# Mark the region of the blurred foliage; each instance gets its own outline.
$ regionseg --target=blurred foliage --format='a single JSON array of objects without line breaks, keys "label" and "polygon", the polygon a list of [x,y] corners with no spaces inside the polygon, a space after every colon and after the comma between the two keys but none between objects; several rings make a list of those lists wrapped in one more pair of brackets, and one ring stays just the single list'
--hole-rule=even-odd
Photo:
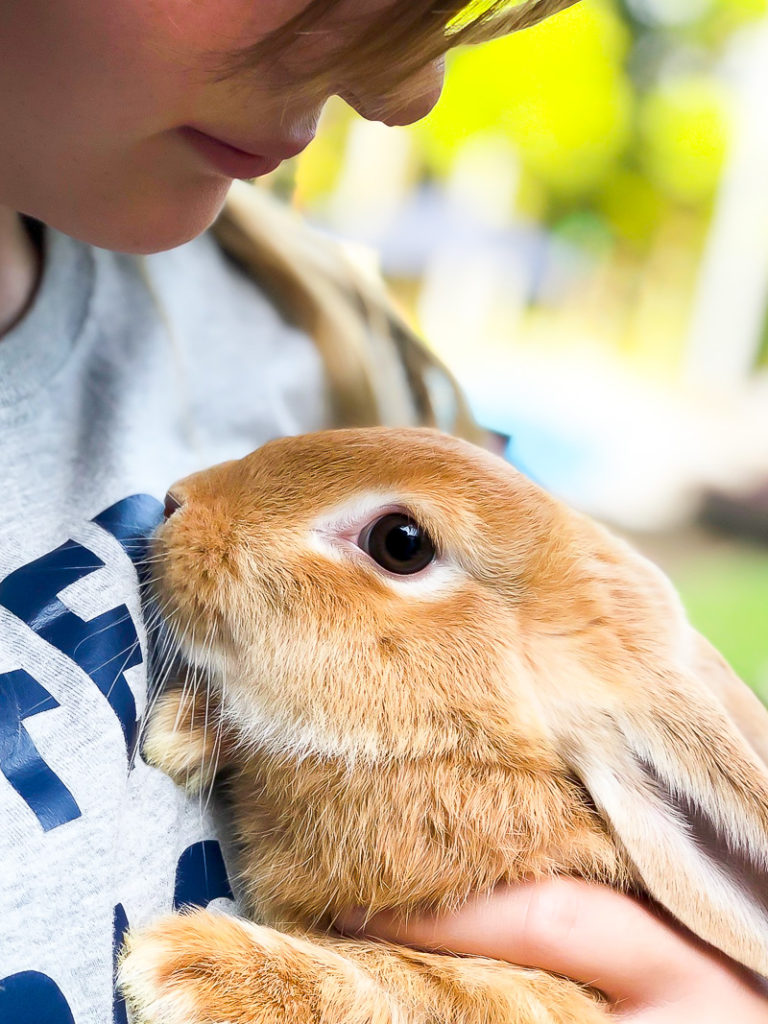
[{"label": "blurred foliage", "polygon": [[[433,113],[413,129],[423,148],[424,163],[434,174],[445,174],[463,141],[481,132],[503,133],[513,143],[527,181],[520,190],[522,212],[550,222],[586,206],[605,219],[616,239],[648,245],[666,204],[698,205],[705,214],[720,175],[728,139],[728,101],[725,85],[713,72],[720,44],[746,17],[761,13],[765,0],[745,6],[743,0],[698,4],[699,16],[684,24],[653,22],[654,4],[636,2],[634,11],[608,0],[587,0],[545,24],[479,49],[453,55],[443,97]],[[682,5],[667,2],[662,14]]]},{"label": "blurred foliage", "polygon": [[479,48],[464,50],[453,56],[441,102],[414,130],[423,147],[426,164],[438,174],[446,172],[461,141],[482,131],[505,134],[514,144],[524,169],[552,193],[575,198],[589,192],[600,183],[628,144],[633,108],[633,94],[623,68],[629,42],[627,30],[610,3],[592,1],[582,7],[568,10],[547,24]]},{"label": "blurred foliage", "polygon": [[766,610],[768,606],[768,552],[765,548],[736,545],[732,542],[713,544],[705,538],[692,546],[690,540],[679,542],[681,550],[660,560],[678,588],[691,621],[723,654],[738,674],[768,703],[768,648],[766,644]]},{"label": "blurred foliage", "polygon": [[[683,379],[693,302],[716,193],[731,142],[734,115],[731,79],[734,47],[768,11],[768,0],[586,0],[533,28],[486,45],[450,52],[443,96],[429,116],[409,128],[398,129],[408,140],[408,165],[399,189],[413,197],[426,183],[449,191],[469,153],[483,153],[499,168],[506,152],[513,167],[505,195],[489,174],[477,189],[498,212],[497,225],[532,225],[538,237],[571,253],[565,273],[551,254],[529,258],[529,280],[516,284],[530,316],[513,321],[514,336],[521,340],[535,318],[545,315],[548,337],[560,339],[588,331],[595,340],[632,361],[635,368],[658,379]],[[347,169],[357,116],[339,100],[328,103],[321,133],[297,164],[294,198],[297,207],[334,225],[334,198],[338,189],[349,203]],[[412,315],[417,318],[418,282],[404,283]],[[392,169],[373,162],[362,175],[390,178]],[[768,362],[768,318],[758,362]],[[348,219],[339,225],[345,234],[354,223]]]},{"label": "blurred foliage", "polygon": [[642,145],[641,158],[648,182],[674,201],[692,205],[709,199],[714,195],[720,176],[728,144],[728,110],[722,87],[703,75],[678,76],[663,83],[648,93],[640,109],[639,126],[639,139]]},{"label": "blurred foliage", "polygon": [[[450,53],[444,94],[433,113],[412,128],[414,182],[424,178],[446,179],[466,142],[487,136],[504,139],[516,152],[522,174],[513,201],[519,214],[550,225],[585,209],[601,220],[615,241],[648,250],[660,223],[674,207],[688,207],[707,218],[725,157],[729,135],[729,94],[718,63],[732,34],[767,12],[768,0],[586,0],[537,27],[477,48],[466,48]],[[354,116],[340,103],[331,105],[319,138],[302,158],[298,168],[296,202],[304,208],[315,208],[333,190],[341,170],[344,140]]]}]

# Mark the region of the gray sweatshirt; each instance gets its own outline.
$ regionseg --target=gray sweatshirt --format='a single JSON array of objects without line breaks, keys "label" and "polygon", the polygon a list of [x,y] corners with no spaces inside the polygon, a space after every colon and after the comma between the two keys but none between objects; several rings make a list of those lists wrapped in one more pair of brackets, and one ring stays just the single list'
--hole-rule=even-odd
[{"label": "gray sweatshirt", "polygon": [[163,495],[173,481],[199,468],[244,454],[274,436],[321,428],[329,418],[320,361],[308,337],[285,323],[263,295],[227,261],[209,236],[152,258],[128,257],[92,248],[48,230],[45,274],[31,310],[0,343],[0,912],[0,1020],[5,1024],[103,1024],[126,1021],[125,1007],[113,990],[113,961],[124,931],[184,903],[203,905],[231,896],[222,854],[208,812],[142,759],[136,748],[137,726],[146,703],[146,635],[140,612],[137,566],[142,538],[160,520]]}]

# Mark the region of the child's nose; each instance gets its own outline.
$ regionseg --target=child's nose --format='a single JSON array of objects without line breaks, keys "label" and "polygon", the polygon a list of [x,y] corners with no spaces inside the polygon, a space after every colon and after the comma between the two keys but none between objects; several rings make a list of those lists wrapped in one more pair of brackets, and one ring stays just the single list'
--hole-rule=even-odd
[{"label": "child's nose", "polygon": [[395,89],[383,94],[369,94],[363,89],[356,90],[344,89],[339,91],[339,95],[362,116],[369,120],[380,121],[391,126],[412,124],[425,116],[434,108],[441,94],[444,78],[444,58],[427,65],[398,85]]}]

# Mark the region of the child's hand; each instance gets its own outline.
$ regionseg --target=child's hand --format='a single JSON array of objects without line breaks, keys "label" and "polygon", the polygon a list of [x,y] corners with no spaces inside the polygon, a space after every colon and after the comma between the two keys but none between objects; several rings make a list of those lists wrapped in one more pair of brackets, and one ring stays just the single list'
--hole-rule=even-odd
[{"label": "child's hand", "polygon": [[[768,984],[762,991],[747,973],[689,935],[660,920],[640,904],[609,889],[566,878],[497,890],[491,898],[471,904],[455,915],[436,918],[411,918],[406,924],[390,915],[379,915],[365,925],[366,934],[422,948],[491,957],[558,973],[601,990],[613,1004],[618,1019],[635,1024],[727,1024],[768,1024]],[[342,923],[347,929],[356,923],[351,919]]]}]

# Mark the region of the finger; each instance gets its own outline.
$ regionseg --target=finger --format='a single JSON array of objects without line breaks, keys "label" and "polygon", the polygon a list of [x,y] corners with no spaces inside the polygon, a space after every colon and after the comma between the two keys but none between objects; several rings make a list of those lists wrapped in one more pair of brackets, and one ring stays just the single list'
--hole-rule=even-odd
[{"label": "finger", "polygon": [[710,953],[659,919],[639,903],[612,890],[567,877],[503,888],[452,915],[403,919],[393,914],[378,915],[363,924],[366,934],[425,949],[488,957],[558,973],[601,990],[613,1002],[637,1006],[675,997],[687,978],[701,968],[701,960]]}]

